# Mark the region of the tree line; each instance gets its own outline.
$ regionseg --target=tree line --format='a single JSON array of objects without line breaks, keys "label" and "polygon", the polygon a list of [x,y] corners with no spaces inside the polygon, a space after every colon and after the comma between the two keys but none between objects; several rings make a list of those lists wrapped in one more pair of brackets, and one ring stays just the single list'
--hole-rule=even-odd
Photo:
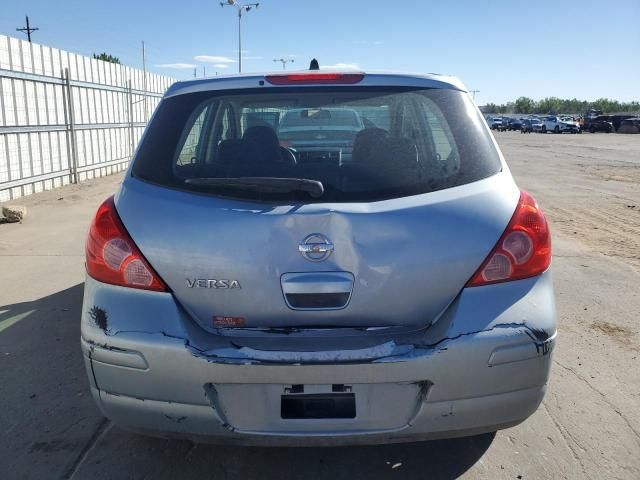
[{"label": "tree line", "polygon": [[600,110],[604,113],[623,112],[636,112],[640,111],[640,102],[636,101],[628,102],[622,102],[615,100],[604,98],[598,99],[592,102],[575,99],[563,99],[555,97],[550,97],[539,100],[535,100],[528,97],[523,96],[514,101],[503,104],[488,103],[480,109],[485,113],[510,113],[533,114],[566,113],[583,113],[591,109]]},{"label": "tree line", "polygon": [[119,64],[121,63],[119,58],[105,52],[99,54],[93,53],[93,58],[99,60],[105,61],[110,63]]}]

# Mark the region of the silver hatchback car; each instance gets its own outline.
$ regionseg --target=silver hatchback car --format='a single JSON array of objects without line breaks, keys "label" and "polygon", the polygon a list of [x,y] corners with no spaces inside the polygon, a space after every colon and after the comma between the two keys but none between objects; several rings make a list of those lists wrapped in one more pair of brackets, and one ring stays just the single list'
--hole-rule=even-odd
[{"label": "silver hatchback car", "polygon": [[556,333],[556,315],[550,269],[551,257],[550,233],[544,215],[531,195],[518,189],[483,118],[458,80],[450,77],[312,71],[271,75],[252,74],[181,82],[171,87],[155,112],[118,193],[100,206],[89,232],[86,249],[87,274],[81,325],[81,342],[93,397],[106,417],[123,428],[146,434],[259,445],[325,445],[395,442],[479,434],[517,425],[537,410],[545,392]]}]

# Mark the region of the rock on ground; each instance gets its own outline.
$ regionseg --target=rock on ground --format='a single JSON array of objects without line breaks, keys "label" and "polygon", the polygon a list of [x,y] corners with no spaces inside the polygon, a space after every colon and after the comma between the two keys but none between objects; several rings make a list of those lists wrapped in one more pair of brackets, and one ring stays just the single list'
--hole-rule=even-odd
[{"label": "rock on ground", "polygon": [[7,223],[22,222],[26,216],[27,212],[26,206],[18,206],[14,205],[10,206],[1,206],[0,223]]}]

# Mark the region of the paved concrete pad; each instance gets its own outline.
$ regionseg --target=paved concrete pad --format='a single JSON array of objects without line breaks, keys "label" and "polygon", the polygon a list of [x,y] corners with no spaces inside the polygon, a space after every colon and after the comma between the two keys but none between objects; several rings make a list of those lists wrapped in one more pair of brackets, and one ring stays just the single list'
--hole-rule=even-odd
[{"label": "paved concrete pad", "polygon": [[0,478],[117,478],[308,479],[461,478],[476,479],[607,478],[640,479],[640,142],[640,135],[525,135],[507,132],[495,134],[520,186],[533,192],[548,214],[554,236],[554,276],[560,320],[559,339],[549,391],[542,407],[524,424],[495,434],[466,439],[370,447],[283,449],[202,445],[142,437],[122,431],[103,419],[89,395],[78,339],[84,260],[83,245],[90,218],[101,201],[118,187],[119,175],[20,199],[30,211],[23,224],[0,224]]}]

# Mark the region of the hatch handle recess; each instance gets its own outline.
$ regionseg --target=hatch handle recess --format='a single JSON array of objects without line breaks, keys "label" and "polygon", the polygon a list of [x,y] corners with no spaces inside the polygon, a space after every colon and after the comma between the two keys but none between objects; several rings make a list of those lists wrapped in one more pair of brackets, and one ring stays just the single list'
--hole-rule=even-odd
[{"label": "hatch handle recess", "polygon": [[281,281],[283,293],[288,294],[307,294],[330,293],[346,293],[352,291],[353,287],[354,278],[352,274],[347,272],[310,272],[306,273],[288,273],[283,275]]},{"label": "hatch handle recess", "polygon": [[281,276],[281,287],[288,306],[293,309],[298,310],[336,309],[345,308],[350,299],[354,282],[354,275],[348,272],[306,272],[302,273],[286,273]]}]

